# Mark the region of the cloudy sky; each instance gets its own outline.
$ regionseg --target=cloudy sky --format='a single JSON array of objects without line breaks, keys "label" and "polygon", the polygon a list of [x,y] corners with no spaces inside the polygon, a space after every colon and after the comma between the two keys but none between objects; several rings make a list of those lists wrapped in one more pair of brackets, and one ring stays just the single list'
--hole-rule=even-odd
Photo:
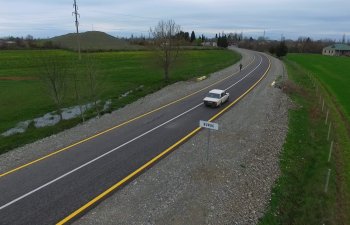
[{"label": "cloudy sky", "polygon": [[[256,37],[265,35],[272,39],[278,39],[282,36],[293,39],[303,36],[308,36],[315,39],[328,38],[340,40],[345,33],[346,39],[350,39],[350,0],[344,0],[77,0],[80,16],[80,31],[98,30],[103,31],[115,36],[148,35],[149,28],[155,26],[159,20],[173,19],[185,31],[194,31],[198,34],[203,34],[207,36],[211,36],[224,31],[225,33],[238,32],[248,36]],[[29,34],[43,38],[74,32],[74,19],[72,15],[73,7],[73,0],[0,0],[0,37],[9,36],[25,36]]]}]

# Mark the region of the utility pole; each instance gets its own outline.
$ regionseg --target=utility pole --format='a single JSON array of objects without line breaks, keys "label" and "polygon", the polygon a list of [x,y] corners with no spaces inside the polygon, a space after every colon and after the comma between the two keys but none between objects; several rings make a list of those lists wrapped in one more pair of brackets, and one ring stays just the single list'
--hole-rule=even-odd
[{"label": "utility pole", "polygon": [[263,34],[263,38],[265,41],[266,30],[264,30]]},{"label": "utility pole", "polygon": [[74,7],[74,12],[72,12],[72,15],[76,16],[75,17],[76,34],[77,43],[78,47],[79,60],[81,60],[81,51],[80,47],[79,32],[79,28],[78,15],[80,18],[80,14],[78,12],[78,7],[76,3],[76,0],[74,0],[73,9]]}]

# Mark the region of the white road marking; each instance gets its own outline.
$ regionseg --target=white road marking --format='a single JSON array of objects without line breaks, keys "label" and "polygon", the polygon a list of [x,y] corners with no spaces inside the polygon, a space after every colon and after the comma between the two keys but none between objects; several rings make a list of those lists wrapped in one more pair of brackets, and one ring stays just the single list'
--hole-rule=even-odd
[{"label": "white road marking", "polygon": [[[129,144],[144,136],[165,125],[190,112],[202,105],[204,104],[202,103],[199,104],[169,120],[136,137],[113,149],[91,160],[72,170],[56,178],[25,194],[1,206],[0,209],[1,210],[9,206],[42,189],[50,185],[79,170],[104,157]],[[261,65],[262,61],[262,57],[260,56],[261,59],[259,64],[250,72],[238,81],[232,85],[225,89],[226,90],[230,89],[231,88],[243,80],[253,72]]]},{"label": "white road marking", "polygon": [[239,80],[235,83],[224,90],[226,91],[231,88],[235,86],[237,84],[243,80],[253,72],[261,65],[262,61],[262,58],[259,54],[260,58],[260,62],[254,69]]},{"label": "white road marking", "polygon": [[167,124],[184,115],[192,111],[202,105],[204,104],[202,103],[199,104],[169,120],[161,124],[134,138],[115,148],[101,155],[70,171],[56,178],[37,188],[13,200],[4,205],[1,206],[0,209],[1,210],[13,204],[30,195],[36,192],[61,179],[75,172],[104,157],[127,145],[155,130]]}]

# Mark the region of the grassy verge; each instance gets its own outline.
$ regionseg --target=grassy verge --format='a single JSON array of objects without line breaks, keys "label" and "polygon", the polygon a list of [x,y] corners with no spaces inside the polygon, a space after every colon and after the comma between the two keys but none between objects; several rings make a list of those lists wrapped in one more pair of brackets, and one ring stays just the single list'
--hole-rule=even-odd
[{"label": "grassy verge", "polygon": [[338,104],[350,124],[350,100],[349,102],[350,91],[349,87],[350,83],[350,76],[348,75],[350,70],[350,57],[336,57],[319,55],[311,54],[288,54],[288,59],[295,62],[303,68],[309,72],[313,73],[313,76],[324,86],[331,96],[334,96],[335,100]]},{"label": "grassy verge", "polygon": [[[112,110],[122,107],[139,98],[158,90],[167,85],[175,82],[209,74],[233,64],[240,59],[240,55],[228,50],[187,50],[182,53],[180,62],[172,68],[169,82],[165,83],[163,79],[162,70],[156,66],[152,52],[145,51],[107,52],[83,53],[83,59],[87,58],[94,64],[97,74],[99,92],[97,97],[102,100],[112,99]],[[63,106],[66,107],[76,105],[72,80],[68,77],[75,72],[79,73],[82,89],[82,101],[86,103],[92,101],[88,99],[84,75],[86,71],[83,64],[77,63],[77,55],[73,52],[61,50],[49,50],[45,51],[31,50],[19,51],[0,51],[0,60],[1,64],[0,73],[0,133],[12,128],[19,122],[35,118],[43,115],[48,112],[55,111],[55,106],[43,87],[42,83],[37,78],[43,71],[40,61],[45,60],[45,56],[53,56],[59,61],[61,66],[69,67],[67,86]],[[69,121],[65,121],[55,126],[43,128],[35,128],[31,126],[27,133],[6,137],[0,136],[0,154],[22,145],[53,134],[76,125],[80,122],[77,118]],[[124,93],[131,91],[126,97],[120,98]]]},{"label": "grassy verge", "polygon": [[[332,161],[328,162],[330,143],[327,139],[329,124],[325,125],[326,109],[322,112],[322,107],[316,94],[315,88],[307,75],[310,71],[290,60],[285,60],[290,81],[286,82],[285,89],[296,105],[296,108],[289,111],[289,131],[280,158],[281,175],[276,184],[273,190],[269,209],[265,215],[260,221],[259,225],[288,224],[348,224],[350,216],[348,205],[349,200],[347,195],[350,185],[348,177],[349,166],[345,166],[344,162],[346,162],[349,157],[347,152],[350,148],[350,136],[346,128],[347,124],[347,120],[342,119],[338,104],[334,96],[326,91],[322,91],[322,95],[330,112],[328,120],[332,121],[334,127],[331,131],[331,135],[330,139],[335,143],[331,160]],[[332,169],[327,193],[325,193],[325,186],[328,169]]]}]

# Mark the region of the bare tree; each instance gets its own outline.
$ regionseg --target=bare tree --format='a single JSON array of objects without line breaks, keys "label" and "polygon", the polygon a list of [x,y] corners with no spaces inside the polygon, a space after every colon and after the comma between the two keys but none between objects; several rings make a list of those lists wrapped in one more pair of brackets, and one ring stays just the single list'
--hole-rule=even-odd
[{"label": "bare tree", "polygon": [[160,65],[164,71],[164,77],[165,81],[169,81],[169,74],[170,68],[177,59],[179,53],[180,47],[180,39],[178,33],[180,33],[180,26],[176,24],[173,20],[165,21],[161,20],[156,27],[150,29],[150,33],[153,37],[154,42],[154,46],[156,47],[158,57]]},{"label": "bare tree", "polygon": [[93,104],[98,117],[100,116],[100,112],[98,96],[99,90],[99,85],[97,77],[98,73],[94,63],[92,59],[88,57],[86,59],[86,78],[88,89],[90,101],[92,101]]},{"label": "bare tree", "polygon": [[78,61],[74,67],[75,71],[73,71],[72,75],[74,90],[76,104],[79,106],[80,115],[82,122],[85,122],[85,118],[84,111],[82,103],[82,93],[81,95],[82,89],[81,80],[79,70],[78,66],[77,68],[78,63]]},{"label": "bare tree", "polygon": [[49,95],[54,102],[56,106],[56,108],[61,120],[62,120],[62,105],[66,89],[67,67],[62,61],[53,56],[45,56],[47,57],[40,59],[43,64],[43,72],[39,78],[43,83],[47,90]]}]

